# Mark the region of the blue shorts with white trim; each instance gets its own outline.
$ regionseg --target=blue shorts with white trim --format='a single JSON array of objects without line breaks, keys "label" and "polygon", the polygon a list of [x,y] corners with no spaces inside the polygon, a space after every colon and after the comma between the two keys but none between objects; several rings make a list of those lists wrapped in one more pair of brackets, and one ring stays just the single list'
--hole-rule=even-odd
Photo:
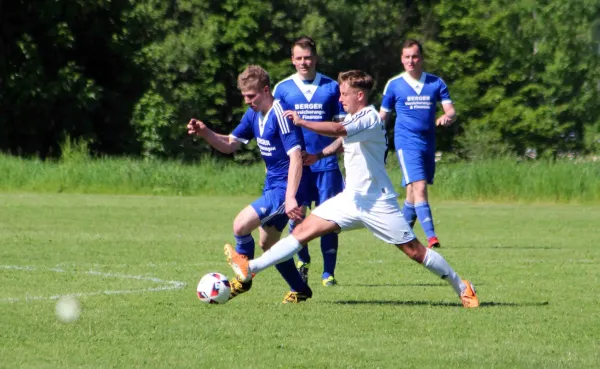
[{"label": "blue shorts with white trim", "polygon": [[331,170],[315,172],[311,172],[303,174],[308,177],[306,201],[302,204],[310,207],[313,202],[316,207],[344,190],[345,185],[343,177],[339,169]]},{"label": "blue shorts with white trim", "polygon": [[431,151],[397,149],[397,155],[402,172],[402,186],[405,187],[410,183],[422,180],[426,180],[427,184],[433,184],[435,172],[435,152]]}]

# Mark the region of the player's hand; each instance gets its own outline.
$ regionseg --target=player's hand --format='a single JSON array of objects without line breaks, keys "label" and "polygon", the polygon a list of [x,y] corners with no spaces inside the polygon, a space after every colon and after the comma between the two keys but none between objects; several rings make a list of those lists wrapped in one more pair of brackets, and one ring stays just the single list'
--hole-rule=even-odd
[{"label": "player's hand", "polygon": [[313,154],[310,154],[304,151],[302,153],[303,165],[305,166],[309,166],[315,163],[318,159],[317,155]]},{"label": "player's hand", "polygon": [[207,127],[206,126],[202,121],[192,118],[188,124],[187,126],[188,134],[193,135],[199,136],[203,136],[206,131]]},{"label": "player's hand", "polygon": [[297,205],[298,204],[295,198],[289,198],[291,199],[286,199],[285,204],[285,210],[288,217],[292,220],[296,221],[300,221],[302,218],[303,213],[302,211],[302,207]]},{"label": "player's hand", "polygon": [[284,117],[290,119],[294,125],[301,126],[302,120],[298,114],[297,113],[297,112],[290,110],[288,110],[284,112]]},{"label": "player's hand", "polygon": [[441,116],[436,120],[436,126],[441,126],[446,127],[451,125],[453,121],[452,119],[445,114]]}]

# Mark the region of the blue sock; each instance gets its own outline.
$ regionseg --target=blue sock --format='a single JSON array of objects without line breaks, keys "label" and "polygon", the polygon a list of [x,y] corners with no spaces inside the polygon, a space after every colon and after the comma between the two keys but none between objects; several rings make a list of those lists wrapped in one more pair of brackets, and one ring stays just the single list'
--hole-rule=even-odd
[{"label": "blue sock", "polygon": [[[310,263],[311,260],[310,255],[308,249],[308,244],[300,250],[297,255],[298,255],[298,260],[304,263]],[[296,223],[292,220],[290,220],[289,225],[289,233],[291,234],[296,225]]]},{"label": "blue sock", "polygon": [[409,201],[405,201],[404,204],[402,211],[405,220],[409,225],[411,228],[414,227],[415,222],[417,217],[417,214],[415,210],[415,205],[412,203],[407,202]]},{"label": "blue sock", "polygon": [[250,259],[254,259],[255,251],[255,243],[253,238],[251,234],[240,236],[234,236],[236,240],[236,247],[235,249],[237,253],[245,255]]},{"label": "blue sock", "polygon": [[434,227],[433,219],[430,207],[428,202],[420,202],[415,204],[415,210],[420,223],[427,237],[430,238],[436,236],[435,232]]},{"label": "blue sock", "polygon": [[305,292],[308,288],[307,284],[304,283],[300,274],[296,268],[294,263],[294,259],[292,258],[276,265],[275,266],[281,275],[288,284],[292,292]]},{"label": "blue sock", "polygon": [[321,237],[321,248],[323,256],[324,267],[322,277],[324,280],[331,276],[334,276],[334,272],[337,260],[338,240],[338,234],[334,233],[330,233]]}]

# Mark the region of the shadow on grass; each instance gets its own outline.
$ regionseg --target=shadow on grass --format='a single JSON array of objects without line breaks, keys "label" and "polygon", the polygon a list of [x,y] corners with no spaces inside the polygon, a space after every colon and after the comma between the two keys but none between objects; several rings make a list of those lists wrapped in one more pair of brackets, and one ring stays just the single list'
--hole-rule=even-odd
[{"label": "shadow on grass", "polygon": [[[364,284],[358,283],[360,284],[340,284],[340,286],[357,287],[445,287],[445,288],[449,286],[448,283],[441,282],[439,283],[394,283],[372,284]],[[485,283],[477,282],[476,287],[485,286]]]},{"label": "shadow on grass", "polygon": [[[344,305],[386,305],[409,306],[419,306],[424,305],[435,306],[439,306],[462,307],[462,304],[458,302],[430,301],[402,301],[380,300],[361,301],[357,300],[344,300],[340,301],[334,301],[333,304]],[[510,307],[545,306],[549,305],[549,301],[534,303],[524,303],[502,302],[496,302],[490,301],[488,302],[481,302],[480,307]]]},{"label": "shadow on grass", "polygon": [[475,247],[457,246],[450,246],[447,248],[456,249],[467,249],[471,250],[484,249],[509,249],[514,250],[512,249],[531,250],[566,250],[566,248],[562,247],[539,246],[479,246]]},{"label": "shadow on grass", "polygon": [[448,283],[399,283],[395,284],[388,283],[384,284],[343,284],[343,286],[354,287],[448,287]]}]

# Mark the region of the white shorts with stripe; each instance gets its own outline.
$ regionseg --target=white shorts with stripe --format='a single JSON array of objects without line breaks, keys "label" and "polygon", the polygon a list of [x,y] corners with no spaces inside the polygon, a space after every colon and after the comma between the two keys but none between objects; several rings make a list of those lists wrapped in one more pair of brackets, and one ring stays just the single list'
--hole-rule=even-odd
[{"label": "white shorts with stripe", "polygon": [[403,244],[416,238],[410,226],[406,223],[397,200],[395,197],[377,200],[367,200],[354,193],[347,191],[343,192],[329,199],[312,211],[311,213],[323,219],[334,222],[339,225],[342,231],[363,228],[367,228],[378,238],[387,243],[396,245]]}]

